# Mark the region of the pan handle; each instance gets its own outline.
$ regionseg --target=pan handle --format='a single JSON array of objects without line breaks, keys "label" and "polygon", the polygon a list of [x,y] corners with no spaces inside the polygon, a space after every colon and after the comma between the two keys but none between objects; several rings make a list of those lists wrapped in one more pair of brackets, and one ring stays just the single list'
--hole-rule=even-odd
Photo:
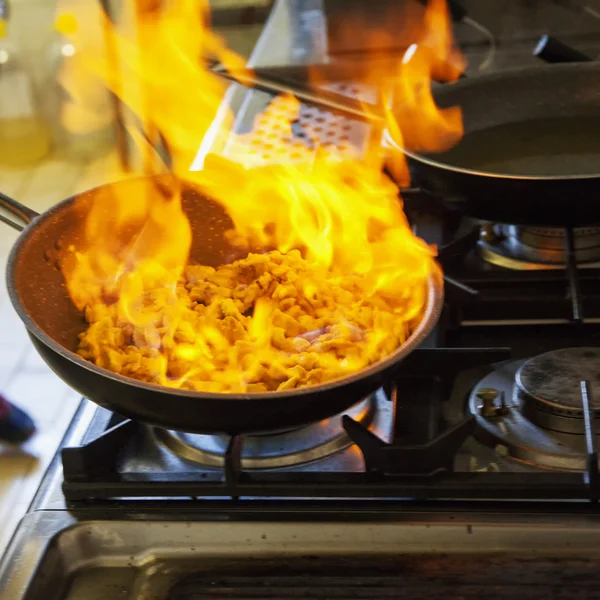
[{"label": "pan handle", "polygon": [[[0,221],[19,231],[21,231],[34,219],[40,215],[33,210],[0,192]],[[9,213],[7,217],[5,213]]]}]

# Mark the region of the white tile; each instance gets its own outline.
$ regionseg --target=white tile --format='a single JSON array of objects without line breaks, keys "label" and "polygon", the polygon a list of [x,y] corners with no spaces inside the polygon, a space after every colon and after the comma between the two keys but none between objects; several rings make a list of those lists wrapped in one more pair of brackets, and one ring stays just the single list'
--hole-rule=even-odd
[{"label": "white tile", "polygon": [[4,390],[9,381],[10,377],[15,373],[17,369],[24,361],[28,349],[28,345],[26,342],[21,349],[12,345],[0,343],[0,391]]},{"label": "white tile", "polygon": [[22,369],[26,371],[47,371],[48,367],[35,348],[32,343],[25,352],[25,357],[21,366]]},{"label": "white tile", "polygon": [[0,345],[10,345],[17,351],[21,351],[29,340],[25,327],[17,315],[9,300],[5,298],[0,305]]},{"label": "white tile", "polygon": [[9,383],[4,392],[7,398],[28,412],[34,419],[41,430],[43,430],[56,419],[62,409],[69,390],[67,385],[48,369],[31,371],[19,369],[10,379]]}]

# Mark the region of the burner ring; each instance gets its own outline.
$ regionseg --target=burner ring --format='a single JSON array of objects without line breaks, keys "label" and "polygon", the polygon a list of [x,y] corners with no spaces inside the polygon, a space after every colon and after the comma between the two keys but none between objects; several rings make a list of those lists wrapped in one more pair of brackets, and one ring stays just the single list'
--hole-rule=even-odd
[{"label": "burner ring", "polygon": [[571,433],[582,433],[584,425],[580,381],[590,380],[594,401],[593,410],[595,418],[600,418],[600,348],[588,348],[582,347],[557,350],[537,356],[525,362],[519,369],[516,375],[516,388],[518,397],[522,404],[524,414],[534,422],[549,429]]},{"label": "burner ring", "polygon": [[[561,228],[528,227],[501,224],[487,225],[483,230],[479,245],[482,257],[486,262],[514,270],[537,270],[565,268],[567,260],[565,245],[565,230]],[[579,266],[593,266],[600,262],[600,227],[582,227],[573,229],[576,259]]]},{"label": "burner ring", "polygon": [[[259,435],[245,436],[242,448],[241,465],[244,470],[275,469],[295,466],[312,462],[326,457],[350,447],[353,443],[342,427],[341,414],[306,427],[293,430],[266,433]],[[155,427],[152,431],[157,440],[171,452],[183,459],[209,467],[223,468],[225,464],[224,456],[231,436],[192,434]],[[378,410],[378,402],[375,393],[355,405],[344,413],[367,427],[371,425]]]}]

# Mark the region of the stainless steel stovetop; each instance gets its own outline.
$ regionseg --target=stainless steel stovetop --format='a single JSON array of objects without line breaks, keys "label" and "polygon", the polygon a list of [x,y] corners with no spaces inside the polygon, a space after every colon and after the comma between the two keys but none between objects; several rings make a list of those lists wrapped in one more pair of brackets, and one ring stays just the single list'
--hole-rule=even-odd
[{"label": "stainless steel stovetop", "polygon": [[[517,262],[538,265],[534,269],[481,259],[496,235],[490,228],[463,221],[450,229],[435,211],[413,216],[416,232],[441,246],[448,305],[440,326],[391,387],[359,403],[344,420],[339,416],[303,431],[241,440],[180,434],[131,423],[84,400],[61,447],[0,566],[0,600],[124,598],[329,598],[418,597],[563,598],[600,597],[600,523],[595,424],[600,409],[599,378],[600,306],[596,267],[576,272],[576,285],[565,275],[564,258],[553,252],[532,255],[526,242],[537,235],[556,243],[556,232],[517,232],[500,248],[518,247]],[[498,2],[465,1],[470,19],[455,26],[471,65],[469,73],[534,63],[530,49],[541,32],[556,35],[594,56],[600,55],[600,7],[594,2]],[[321,0],[279,0],[250,61],[255,66],[320,62],[327,54],[327,20]],[[361,147],[368,133],[363,124],[342,121],[304,106],[300,121],[314,125],[318,118],[330,140]],[[240,106],[236,128],[245,132],[270,100],[266,95],[231,86],[227,101]],[[341,81],[339,92],[367,96],[370,91]],[[564,376],[539,380],[539,373],[570,374],[565,391]],[[596,232],[579,232],[587,251]],[[588,380],[583,389],[571,383]]]}]

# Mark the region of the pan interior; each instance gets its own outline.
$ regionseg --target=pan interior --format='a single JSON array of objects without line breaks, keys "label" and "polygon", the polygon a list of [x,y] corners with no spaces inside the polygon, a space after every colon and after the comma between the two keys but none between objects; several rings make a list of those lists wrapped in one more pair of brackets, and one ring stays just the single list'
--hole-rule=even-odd
[{"label": "pan interior", "polygon": [[[72,303],[59,265],[62,256],[71,243],[76,245],[82,238],[86,216],[96,193],[106,193],[106,189],[99,188],[74,199],[69,199],[56,206],[38,219],[24,232],[13,249],[8,268],[8,280],[14,305],[27,326],[36,334],[37,327],[60,347],[75,353],[78,343],[78,335],[86,329],[87,324],[82,314]],[[229,244],[223,234],[234,225],[220,205],[190,187],[183,191],[182,204],[191,224],[193,239],[189,260],[194,263],[215,266],[243,258],[247,253]],[[432,276],[429,282],[427,308],[423,320],[407,341],[389,356],[345,380],[361,378],[390,366],[415,348],[438,320],[443,294],[440,283]],[[117,184],[123,192],[134,194],[141,180],[127,180]],[[311,390],[338,386],[339,380],[311,386]],[[142,387],[152,386],[114,374],[112,379],[121,378]],[[267,395],[295,394],[296,390],[288,392],[271,392]],[[158,385],[155,389],[166,390]]]},{"label": "pan interior", "polygon": [[588,175],[600,172],[600,115],[596,117],[579,116],[541,119],[535,119],[498,125],[469,133],[455,146],[449,151],[428,157],[456,167],[496,174],[534,177]]},{"label": "pan interior", "polygon": [[597,176],[600,172],[600,70],[597,65],[557,65],[496,74],[439,87],[434,92],[441,107],[459,106],[463,109],[464,135],[459,143],[447,151],[428,155],[429,159],[453,167],[499,175],[540,177]]},{"label": "pan interior", "polygon": [[[34,322],[50,337],[62,346],[72,351],[77,350],[78,336],[87,326],[82,314],[72,303],[60,268],[60,261],[70,244],[77,246],[82,241],[85,219],[96,193],[106,193],[106,188],[100,188],[86,193],[76,199],[67,200],[53,208],[26,231],[13,254],[12,272],[9,276],[9,285],[13,286],[18,300],[29,318]],[[203,196],[197,189],[185,188],[182,197],[182,205],[191,223],[193,240],[190,256],[190,262],[215,266],[242,258],[245,253],[227,243],[224,232],[232,227],[232,222],[219,204]],[[123,193],[132,195],[139,191],[138,185],[148,185],[141,180],[134,179],[117,183]]]}]

